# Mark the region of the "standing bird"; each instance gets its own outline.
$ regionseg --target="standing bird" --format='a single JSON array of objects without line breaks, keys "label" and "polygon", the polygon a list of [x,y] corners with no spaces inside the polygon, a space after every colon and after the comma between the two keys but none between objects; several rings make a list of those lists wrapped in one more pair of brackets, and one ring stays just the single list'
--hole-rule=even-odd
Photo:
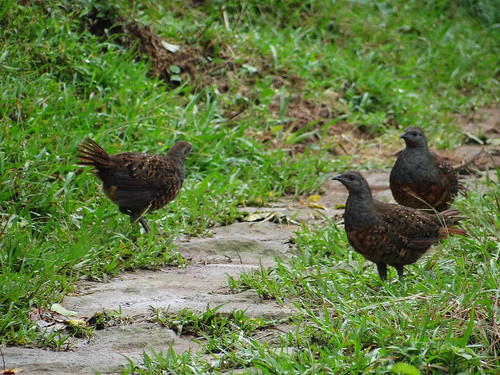
[{"label": "standing bird", "polygon": [[376,264],[380,278],[385,281],[387,274],[387,265],[394,267],[397,271],[399,278],[403,279],[403,266],[416,262],[438,239],[447,238],[451,234],[466,235],[464,230],[453,226],[462,219],[458,210],[448,210],[441,213],[429,213],[396,204],[385,203],[374,200],[368,183],[360,173],[353,171],[349,171],[332,178],[343,184],[350,192],[345,206],[344,221],[348,240],[354,249],[364,257]]},{"label": "standing bird", "polygon": [[463,189],[459,182],[454,168],[440,156],[429,151],[426,138],[421,128],[414,126],[408,126],[400,137],[404,139],[406,147],[398,157],[390,173],[390,189],[395,200],[400,204],[419,209],[434,209],[440,212],[447,209],[457,194],[459,189]]},{"label": "standing bird", "polygon": [[119,211],[130,216],[131,224],[139,221],[148,234],[150,229],[143,215],[161,208],[177,196],[182,186],[185,176],[185,160],[192,151],[192,147],[190,143],[183,141],[176,142],[169,150],[165,156],[141,153],[127,152],[110,155],[93,140],[88,138],[77,148],[79,164],[93,167],[96,175],[102,182],[102,188],[107,197],[119,207]]}]

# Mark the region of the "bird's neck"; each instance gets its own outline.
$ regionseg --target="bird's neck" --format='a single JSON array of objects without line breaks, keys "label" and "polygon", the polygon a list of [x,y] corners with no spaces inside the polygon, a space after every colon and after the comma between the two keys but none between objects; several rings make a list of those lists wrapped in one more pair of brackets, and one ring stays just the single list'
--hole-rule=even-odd
[{"label": "bird's neck", "polygon": [[432,155],[427,147],[421,147],[409,147],[405,148],[403,152],[406,154],[406,163],[415,164],[415,166],[420,166],[423,162],[424,164],[432,161]]},{"label": "bird's neck", "polygon": [[182,153],[181,153],[177,150],[172,150],[172,149],[168,151],[166,155],[167,158],[175,160],[179,160],[183,162],[184,162],[185,158],[183,157]]},{"label": "bird's neck", "polygon": [[167,153],[165,157],[167,159],[173,162],[178,166],[184,168],[185,159],[186,159],[182,151],[179,150],[174,148],[174,149],[171,148]]},{"label": "bird's neck", "polygon": [[346,203],[345,212],[345,226],[347,231],[355,230],[378,222],[378,216],[375,210],[373,198],[370,192],[362,192],[350,193]]},{"label": "bird's neck", "polygon": [[404,150],[403,152],[405,152],[411,154],[430,155],[430,151],[427,145],[428,144],[422,144],[418,146],[412,146],[408,145]]}]

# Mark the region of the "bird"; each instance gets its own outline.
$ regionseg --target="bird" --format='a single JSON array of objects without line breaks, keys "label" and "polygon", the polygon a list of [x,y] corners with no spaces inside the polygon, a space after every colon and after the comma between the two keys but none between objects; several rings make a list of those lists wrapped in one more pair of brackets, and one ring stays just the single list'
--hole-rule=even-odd
[{"label": "bird", "polygon": [[430,151],[428,147],[426,138],[422,129],[416,126],[408,126],[399,137],[405,140],[406,147],[399,155],[391,171],[389,180],[392,194],[397,203],[410,207],[420,209],[434,209],[440,212],[449,208],[459,190],[465,190],[459,182],[456,172],[452,166],[440,156]]},{"label": "bird", "polygon": [[111,201],[119,207],[119,211],[130,216],[130,221],[132,225],[139,221],[146,233],[150,233],[150,227],[143,216],[164,206],[177,196],[183,184],[186,172],[185,161],[192,151],[192,145],[185,141],[177,141],[164,156],[151,154],[132,152],[126,152],[110,155],[98,144],[90,138],[86,138],[77,148],[79,165],[93,167],[95,175],[102,181],[102,190]]},{"label": "bird", "polygon": [[387,280],[387,265],[395,268],[401,281],[403,277],[403,266],[414,263],[434,244],[439,240],[447,237],[451,234],[466,235],[465,230],[454,226],[462,219],[458,210],[450,209],[440,213],[424,211],[392,203],[386,203],[374,200],[369,186],[366,180],[358,171],[347,171],[332,178],[342,183],[348,190],[349,194],[345,205],[344,222],[347,238],[351,246],[366,259],[376,264],[380,279]]}]

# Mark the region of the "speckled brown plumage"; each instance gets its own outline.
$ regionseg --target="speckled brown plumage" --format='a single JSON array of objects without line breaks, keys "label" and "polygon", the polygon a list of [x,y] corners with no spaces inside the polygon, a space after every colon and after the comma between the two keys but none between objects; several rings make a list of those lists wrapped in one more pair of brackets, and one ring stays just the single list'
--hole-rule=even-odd
[{"label": "speckled brown plumage", "polygon": [[438,211],[447,210],[459,190],[464,188],[459,183],[456,172],[451,165],[438,155],[429,151],[426,139],[421,128],[414,126],[408,126],[401,136],[406,143],[406,147],[398,157],[391,171],[390,178],[390,186],[394,199],[400,204],[410,207],[421,209],[429,209],[433,208]]},{"label": "speckled brown plumage", "polygon": [[400,205],[380,202],[373,199],[368,183],[360,173],[353,171],[349,171],[333,178],[345,185],[349,192],[344,215],[345,228],[349,242],[355,250],[368,260],[376,263],[380,278],[385,280],[387,275],[387,264],[397,269],[400,280],[403,276],[403,266],[415,262],[436,242],[440,239],[445,238],[451,233],[465,235],[465,230],[452,226],[462,219],[457,210],[448,210],[438,214],[425,212]]},{"label": "speckled brown plumage", "polygon": [[165,156],[141,153],[127,152],[110,155],[94,141],[88,138],[78,148],[78,154],[79,164],[93,167],[96,175],[102,182],[103,191],[110,200],[119,206],[120,212],[129,215],[132,224],[139,220],[145,231],[149,233],[149,227],[143,215],[161,208],[177,196],[182,186],[185,176],[185,159],[192,152],[192,147],[188,142],[182,141],[176,142],[170,149]]}]

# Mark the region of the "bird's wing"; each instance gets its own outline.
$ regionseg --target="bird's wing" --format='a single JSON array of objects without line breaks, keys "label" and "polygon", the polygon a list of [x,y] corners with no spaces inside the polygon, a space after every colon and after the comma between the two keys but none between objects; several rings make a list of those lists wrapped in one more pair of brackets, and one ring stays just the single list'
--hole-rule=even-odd
[{"label": "bird's wing", "polygon": [[163,185],[168,184],[170,180],[175,178],[176,174],[176,168],[168,160],[156,155],[128,153],[120,153],[122,154],[112,155],[111,157],[115,167],[106,173],[105,183],[112,186],[117,186],[124,189],[135,189],[140,190],[145,188],[150,189],[158,189]]},{"label": "bird's wing", "polygon": [[179,171],[171,161],[156,155],[125,153],[111,156],[116,167],[109,170],[103,180],[103,187],[106,194],[114,203],[122,207],[143,207],[148,205],[154,200],[161,196],[169,197],[177,195],[182,180],[179,176]]},{"label": "bird's wing", "polygon": [[437,155],[435,155],[434,163],[437,168],[444,183],[447,186],[448,200],[450,200],[457,194],[459,190],[464,190],[464,187],[459,180],[457,173],[451,164],[449,163],[443,158]]},{"label": "bird's wing", "polygon": [[398,248],[392,243],[391,239],[387,236],[387,232],[383,226],[375,224],[347,232],[347,236],[350,243],[356,251],[362,255],[367,259],[374,262],[387,262],[387,260],[396,257],[398,253]]},{"label": "bird's wing", "polygon": [[404,248],[410,251],[422,252],[428,248],[437,240],[439,227],[438,218],[414,209],[399,205],[379,202],[376,202],[378,216],[380,221],[379,225],[385,228],[387,236],[393,244],[399,248]]},{"label": "bird's wing", "polygon": [[356,251],[363,255],[367,259],[376,263],[397,264],[409,264],[415,262],[425,251],[429,246],[421,248],[409,245],[407,238],[391,230],[383,223],[378,223],[352,231],[347,234],[350,243]]}]

